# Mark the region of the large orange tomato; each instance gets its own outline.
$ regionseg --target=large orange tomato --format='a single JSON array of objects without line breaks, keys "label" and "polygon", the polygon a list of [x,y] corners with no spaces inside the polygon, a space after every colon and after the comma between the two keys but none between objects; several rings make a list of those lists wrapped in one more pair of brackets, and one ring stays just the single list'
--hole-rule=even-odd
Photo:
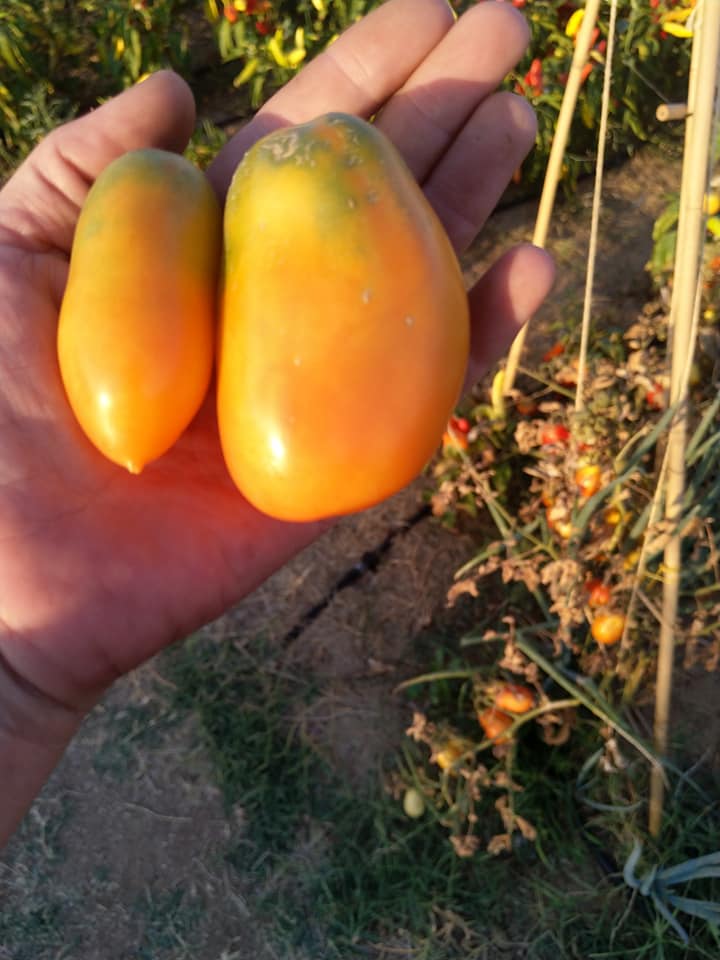
[{"label": "large orange tomato", "polygon": [[214,356],[217,275],[220,257],[221,221],[219,206],[206,177],[181,156],[160,150],[148,149],[126,153],[107,167],[90,190],[76,227],[68,281],[59,317],[58,352],[61,375],[71,407],[87,436],[108,458],[135,473],[170,448],[194,416],[207,392]]},{"label": "large orange tomato", "polygon": [[469,344],[468,302],[458,262],[441,224],[394,147],[374,126],[354,117],[332,113],[300,126],[278,130],[257,143],[246,155],[235,174],[227,197],[218,371],[218,422],[225,461],[238,488],[260,510],[285,520],[305,521],[359,510],[384,499],[414,479],[437,448],[463,383]]}]

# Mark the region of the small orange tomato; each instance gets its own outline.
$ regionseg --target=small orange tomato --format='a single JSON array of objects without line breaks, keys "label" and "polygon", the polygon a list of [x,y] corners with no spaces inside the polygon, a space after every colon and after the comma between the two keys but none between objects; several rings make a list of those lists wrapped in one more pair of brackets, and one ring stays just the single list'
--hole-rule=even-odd
[{"label": "small orange tomato", "polygon": [[535,696],[533,690],[529,687],[522,684],[508,683],[500,688],[495,697],[495,706],[500,710],[515,714],[522,714],[532,709],[535,703]]},{"label": "small orange tomato", "polygon": [[587,603],[591,607],[606,606],[610,602],[611,592],[609,586],[596,578],[585,581],[584,588],[588,595]]},{"label": "small orange tomato", "polygon": [[444,431],[442,439],[442,449],[443,453],[455,453],[459,451],[467,451],[469,446],[467,438],[464,434],[456,432]]},{"label": "small orange tomato", "polygon": [[593,619],[591,626],[591,633],[596,642],[604,646],[609,646],[618,642],[622,637],[625,625],[625,616],[617,613],[600,614]]},{"label": "small orange tomato", "polygon": [[546,518],[549,528],[556,533],[563,539],[568,540],[572,537],[573,531],[572,523],[569,519],[568,512],[562,507],[551,506],[546,508]]},{"label": "small orange tomato", "polygon": [[616,506],[610,506],[604,511],[603,518],[606,524],[610,526],[617,526],[621,521],[623,517],[623,514],[620,508]]},{"label": "small orange tomato", "polygon": [[498,744],[509,742],[509,737],[504,735],[508,729],[514,722],[512,717],[507,713],[495,707],[489,707],[478,714],[478,721],[484,732],[486,738]]},{"label": "small orange tomato", "polygon": [[452,770],[456,765],[460,759],[468,750],[471,746],[470,744],[458,737],[450,737],[438,748],[434,750],[430,759],[435,763],[444,771]]},{"label": "small orange tomato", "polygon": [[579,490],[580,496],[587,499],[600,489],[601,481],[601,470],[600,466],[596,464],[584,463],[579,466],[575,473],[575,482]]},{"label": "small orange tomato", "polygon": [[540,498],[543,505],[547,508],[553,507],[555,500],[555,492],[548,487],[543,487]]}]

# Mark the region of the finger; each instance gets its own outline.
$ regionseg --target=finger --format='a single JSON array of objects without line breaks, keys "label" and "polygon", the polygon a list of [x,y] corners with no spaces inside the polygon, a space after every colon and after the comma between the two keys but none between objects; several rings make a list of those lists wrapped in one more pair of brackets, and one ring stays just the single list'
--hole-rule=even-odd
[{"label": "finger", "polygon": [[524,98],[505,92],[492,95],[482,102],[425,182],[425,194],[439,216],[456,250],[463,251],[475,237],[500,199],[512,176],[534,144],[537,126],[534,111]]},{"label": "finger", "polygon": [[152,147],[180,152],[186,146],[195,122],[194,100],[189,88],[178,75],[162,70],[88,114],[62,126],[48,135],[30,155],[0,193],[0,221],[14,236],[15,241],[30,249],[56,249],[69,252],[78,214],[90,186],[105,167],[118,156],[133,149]]},{"label": "finger", "polygon": [[529,40],[529,30],[523,17],[508,4],[482,2],[465,13],[440,42],[420,64],[400,90],[384,107],[377,122],[401,152],[416,178],[422,182],[480,103],[494,90],[522,56]]},{"label": "finger", "polygon": [[507,350],[523,325],[532,317],[552,288],[555,272],[553,260],[547,252],[528,243],[513,248],[501,257],[478,282],[469,293],[472,326],[470,353],[465,389],[470,389],[479,379]]},{"label": "finger", "polygon": [[452,26],[453,20],[451,9],[445,0],[388,0],[350,28],[270,99],[250,122],[225,146],[209,169],[208,174],[220,196],[224,195],[236,167],[249,147],[264,134],[280,126],[304,122],[329,111],[341,111],[369,118],[403,84]]}]

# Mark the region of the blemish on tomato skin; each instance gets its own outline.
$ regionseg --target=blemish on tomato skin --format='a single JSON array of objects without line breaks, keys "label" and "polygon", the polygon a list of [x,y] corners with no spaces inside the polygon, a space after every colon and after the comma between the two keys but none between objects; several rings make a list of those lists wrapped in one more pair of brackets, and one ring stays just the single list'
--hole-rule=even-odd
[{"label": "blemish on tomato skin", "polygon": [[364,304],[368,304],[372,297],[372,292],[371,288],[365,288],[361,293],[361,300]]},{"label": "blemish on tomato skin", "polygon": [[406,315],[404,319],[404,322],[406,326],[410,328],[414,325],[415,321],[414,317],[410,315]]}]

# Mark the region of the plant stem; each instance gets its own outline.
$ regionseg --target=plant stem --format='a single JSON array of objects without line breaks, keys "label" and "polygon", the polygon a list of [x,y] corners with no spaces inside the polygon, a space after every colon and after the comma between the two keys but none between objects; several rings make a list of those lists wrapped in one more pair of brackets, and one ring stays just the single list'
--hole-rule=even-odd
[{"label": "plant stem", "polygon": [[[672,357],[670,402],[677,410],[669,431],[665,518],[672,533],[663,553],[665,575],[657,675],[654,730],[655,751],[662,757],[667,753],[680,576],[682,536],[678,528],[682,516],[685,482],[688,382],[700,304],[699,292],[704,226],[703,201],[708,181],[720,45],[720,2],[699,3],[696,12],[688,92],[688,116],[686,127],[675,264],[668,338]],[[660,833],[663,809],[664,785],[654,768],[650,785],[649,830],[654,837]]]},{"label": "plant stem", "polygon": [[[551,147],[534,229],[533,242],[536,246],[545,247],[558,185],[562,174],[562,167],[571,126],[582,81],[582,71],[588,60],[592,42],[592,36],[598,16],[601,0],[587,0],[584,16],[576,38],[577,41]],[[513,388],[519,362],[524,345],[527,328],[527,324],[516,336],[509,353],[505,372],[504,391],[507,396]]]}]

